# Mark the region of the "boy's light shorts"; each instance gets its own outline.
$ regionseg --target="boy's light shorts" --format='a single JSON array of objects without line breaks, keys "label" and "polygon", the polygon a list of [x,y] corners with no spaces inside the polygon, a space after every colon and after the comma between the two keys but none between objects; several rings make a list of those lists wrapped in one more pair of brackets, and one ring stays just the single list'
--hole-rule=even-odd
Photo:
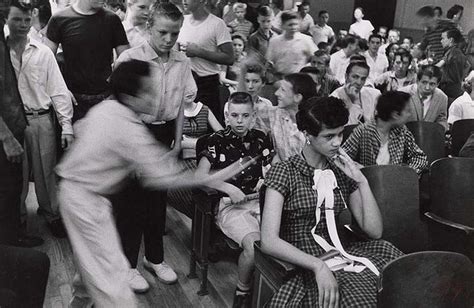
[{"label": "boy's light shorts", "polygon": [[217,217],[217,224],[223,233],[228,237],[237,243],[242,247],[242,240],[249,234],[255,232],[260,232],[260,208],[258,199],[245,202],[237,205],[224,203],[223,198],[220,199],[219,210]]}]

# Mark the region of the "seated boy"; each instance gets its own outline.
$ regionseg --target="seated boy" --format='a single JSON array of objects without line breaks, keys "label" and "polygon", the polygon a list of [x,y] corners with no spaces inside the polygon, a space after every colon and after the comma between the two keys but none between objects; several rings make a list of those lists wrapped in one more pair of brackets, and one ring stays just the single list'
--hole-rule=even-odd
[{"label": "seated boy", "polygon": [[207,141],[207,148],[201,153],[197,153],[200,158],[197,173],[205,175],[212,169],[223,169],[246,156],[258,157],[256,164],[246,169],[232,179],[218,185],[209,186],[229,195],[221,199],[217,216],[217,223],[224,234],[239,244],[243,249],[238,262],[238,281],[236,293],[234,299],[234,307],[243,307],[250,302],[250,294],[252,275],[254,264],[254,255],[253,242],[260,239],[260,212],[257,193],[265,172],[270,166],[273,154],[273,150],[270,138],[260,130],[250,129],[255,116],[254,108],[251,96],[244,92],[235,92],[230,97],[227,111],[225,115],[229,123],[226,128],[211,135]]}]

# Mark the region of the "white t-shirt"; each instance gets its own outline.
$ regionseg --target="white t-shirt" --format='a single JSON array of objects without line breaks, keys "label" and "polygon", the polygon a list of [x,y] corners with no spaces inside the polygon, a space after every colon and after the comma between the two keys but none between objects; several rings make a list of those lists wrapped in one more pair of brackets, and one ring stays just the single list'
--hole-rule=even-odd
[{"label": "white t-shirt", "polygon": [[374,84],[375,80],[386,71],[387,71],[389,64],[387,57],[383,54],[377,53],[377,56],[375,60],[373,58],[367,50],[363,55],[364,55],[367,61],[367,63],[370,68],[369,76],[368,77],[367,84]]},{"label": "white t-shirt", "polygon": [[[231,35],[224,21],[212,14],[209,14],[207,18],[198,25],[192,25],[190,21],[192,20],[192,15],[185,15],[184,22],[177,41],[179,43],[195,43],[200,47],[214,52],[218,51],[218,46],[219,46],[225,43],[231,43]],[[217,74],[220,72],[220,66],[217,64],[199,57],[190,57],[192,70],[200,76],[207,76]]]},{"label": "white t-shirt", "polygon": [[453,124],[455,121],[465,119],[474,119],[474,101],[468,93],[464,92],[462,96],[459,97],[455,100],[453,102],[449,108],[449,113],[448,111],[449,116],[447,120],[448,124]]},{"label": "white t-shirt", "polygon": [[360,22],[356,22],[351,25],[349,31],[350,34],[354,34],[359,36],[364,39],[368,40],[369,36],[371,35],[374,28],[371,22],[367,20],[361,20]]},{"label": "white t-shirt", "polygon": [[335,34],[333,30],[330,26],[326,25],[322,27],[317,24],[315,24],[309,31],[312,36],[313,40],[316,45],[320,43],[321,42],[328,42],[330,38],[334,38]]}]

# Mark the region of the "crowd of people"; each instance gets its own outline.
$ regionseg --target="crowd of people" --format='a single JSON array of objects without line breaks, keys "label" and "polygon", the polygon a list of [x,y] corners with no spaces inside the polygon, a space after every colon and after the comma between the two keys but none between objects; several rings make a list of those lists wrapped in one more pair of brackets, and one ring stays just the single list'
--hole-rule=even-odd
[{"label": "crowd of people", "polygon": [[[269,307],[303,306],[312,307],[376,307],[377,280],[385,264],[403,254],[393,245],[381,239],[383,225],[380,211],[361,167],[373,165],[408,165],[420,175],[430,167],[426,156],[405,124],[411,121],[437,122],[448,135],[454,121],[474,118],[474,29],[466,33],[459,24],[465,8],[455,4],[443,18],[441,7],[424,6],[415,13],[425,31],[421,42],[381,25],[377,30],[359,6],[354,11],[354,23],[336,32],[330,25],[330,12],[322,9],[312,17],[310,2],[302,1],[294,9],[283,10],[280,1],[266,1],[257,7],[233,0],[223,1],[185,0],[176,4],[160,0],[133,0],[121,1],[83,0],[50,3],[46,0],[13,0],[0,2],[0,27],[6,26],[0,42],[0,144],[0,307],[42,307],[49,268],[48,256],[30,248],[42,245],[44,239],[27,233],[26,199],[30,179],[34,182],[39,209],[36,214],[43,216],[51,233],[58,238],[68,237],[72,247],[77,272],[74,278],[72,306],[136,307],[135,293],[144,293],[151,287],[137,268],[138,262],[165,284],[177,283],[178,275],[165,261],[163,241],[168,203],[192,218],[192,187],[208,186],[223,194],[214,219],[221,232],[241,247],[233,307],[250,307],[254,267],[254,242],[260,240],[263,252],[303,268],[283,285],[269,302]],[[373,240],[351,243],[344,248],[337,233],[335,219],[347,206],[361,229]],[[460,154],[474,157],[474,133]],[[258,199],[261,187],[267,187],[263,214]],[[323,261],[319,256],[336,249],[340,257]],[[344,127],[357,126],[343,144]],[[144,258],[138,259],[143,236]]]}]

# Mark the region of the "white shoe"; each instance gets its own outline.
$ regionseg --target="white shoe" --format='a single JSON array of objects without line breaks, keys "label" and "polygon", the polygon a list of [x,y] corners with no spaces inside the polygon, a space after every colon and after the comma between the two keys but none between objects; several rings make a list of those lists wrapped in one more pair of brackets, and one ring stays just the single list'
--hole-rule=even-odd
[{"label": "white shoe", "polygon": [[176,282],[177,282],[178,278],[176,273],[175,272],[168,264],[163,261],[163,262],[159,264],[155,264],[150,262],[144,257],[143,261],[144,267],[145,269],[149,270],[152,274],[156,275],[158,279],[162,282],[166,284],[172,284]]},{"label": "white shoe", "polygon": [[148,283],[137,269],[130,269],[128,275],[128,282],[130,287],[134,292],[139,293],[143,293],[149,290],[149,285]]}]

